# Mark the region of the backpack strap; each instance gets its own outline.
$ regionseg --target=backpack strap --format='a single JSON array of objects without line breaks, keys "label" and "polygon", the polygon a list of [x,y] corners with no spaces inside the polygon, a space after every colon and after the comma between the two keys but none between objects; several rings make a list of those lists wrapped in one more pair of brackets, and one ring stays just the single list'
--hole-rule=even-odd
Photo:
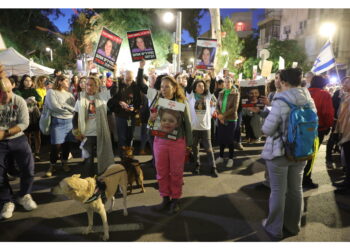
[{"label": "backpack strap", "polygon": [[280,100],[286,103],[291,109],[297,106],[293,104],[283,97],[277,97],[272,100]]}]

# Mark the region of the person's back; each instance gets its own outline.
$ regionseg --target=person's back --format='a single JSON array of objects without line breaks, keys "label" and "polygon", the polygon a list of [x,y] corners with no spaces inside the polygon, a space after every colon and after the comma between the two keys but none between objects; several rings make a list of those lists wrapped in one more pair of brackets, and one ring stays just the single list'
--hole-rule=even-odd
[{"label": "person's back", "polygon": [[318,88],[311,88],[311,87],[307,90],[309,90],[312,97],[316,106],[318,118],[319,118],[319,126],[318,130],[326,130],[330,128],[333,124],[334,112],[331,95],[326,91]]}]

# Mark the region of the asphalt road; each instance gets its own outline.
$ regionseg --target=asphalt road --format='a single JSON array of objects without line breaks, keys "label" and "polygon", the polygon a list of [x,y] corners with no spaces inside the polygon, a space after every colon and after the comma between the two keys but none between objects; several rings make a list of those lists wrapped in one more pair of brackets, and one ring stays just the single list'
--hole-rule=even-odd
[{"label": "asphalt road", "polygon": [[[150,166],[144,166],[145,183],[146,193],[140,193],[141,189],[134,187],[133,194],[128,196],[128,216],[124,217],[122,213],[122,200],[118,194],[113,211],[107,215],[110,227],[110,241],[115,242],[248,242],[274,241],[265,232],[261,226],[262,219],[266,217],[268,210],[269,189],[262,185],[265,169],[264,162],[260,157],[262,144],[246,145],[245,151],[236,151],[234,167],[229,169],[219,165],[220,176],[216,178],[210,177],[203,153],[201,159],[203,163],[200,175],[194,176],[187,167],[184,174],[183,196],[181,200],[181,210],[178,214],[170,216],[164,213],[155,212],[152,207],[161,202],[155,179],[155,170]],[[50,178],[43,178],[45,170],[48,165],[48,154],[43,153],[43,162],[36,163],[36,174],[32,196],[39,206],[35,211],[27,212],[18,204],[11,219],[0,221],[0,241],[12,242],[29,241],[50,242],[55,241],[64,242],[101,241],[102,229],[102,222],[98,215],[94,215],[95,232],[88,235],[81,235],[82,230],[87,224],[87,215],[79,203],[67,199],[63,196],[53,196],[49,190],[63,178],[73,173],[79,173],[81,159],[74,158],[69,161],[73,171],[69,174],[59,171],[57,175]],[[338,179],[343,175],[342,168],[337,168],[327,171],[324,159],[326,146],[322,145],[313,172],[313,180],[320,185],[318,189],[304,191],[305,210],[302,221],[302,228],[300,233],[296,236],[284,238],[283,242],[350,242],[350,196],[338,195],[334,194],[334,188],[331,184],[332,180]],[[11,182],[14,191],[18,191],[19,180]],[[149,160],[151,156],[135,156],[142,162]]]}]

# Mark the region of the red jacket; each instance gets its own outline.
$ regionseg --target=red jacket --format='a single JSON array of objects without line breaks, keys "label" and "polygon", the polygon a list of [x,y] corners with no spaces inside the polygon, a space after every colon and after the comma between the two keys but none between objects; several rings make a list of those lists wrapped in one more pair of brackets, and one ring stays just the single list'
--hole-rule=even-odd
[{"label": "red jacket", "polygon": [[332,127],[334,118],[334,110],[331,95],[326,91],[319,88],[309,88],[309,91],[315,103],[319,120],[319,126],[318,131],[326,130],[331,127]]}]

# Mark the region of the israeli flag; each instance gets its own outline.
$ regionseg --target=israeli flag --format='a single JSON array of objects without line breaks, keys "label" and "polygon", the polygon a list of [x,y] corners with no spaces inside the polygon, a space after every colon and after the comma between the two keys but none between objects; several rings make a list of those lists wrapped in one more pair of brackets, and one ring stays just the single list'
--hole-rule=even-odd
[{"label": "israeli flag", "polygon": [[312,69],[310,70],[316,74],[320,74],[336,66],[336,63],[334,55],[332,50],[332,46],[330,41],[328,40],[321,50],[321,51],[317,58],[316,59]]}]

